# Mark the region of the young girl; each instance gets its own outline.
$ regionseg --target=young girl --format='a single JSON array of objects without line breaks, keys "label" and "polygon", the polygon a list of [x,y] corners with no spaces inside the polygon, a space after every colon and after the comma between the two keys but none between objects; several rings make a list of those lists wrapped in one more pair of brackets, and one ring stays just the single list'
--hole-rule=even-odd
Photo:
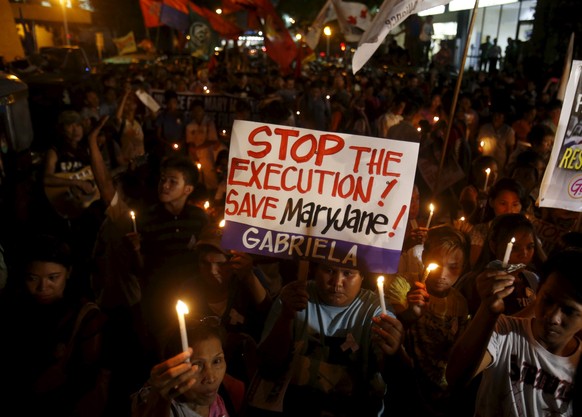
[{"label": "young girl", "polygon": [[[415,402],[419,408],[414,412],[426,416],[440,416],[451,415],[451,394],[444,376],[447,364],[449,352],[457,338],[466,326],[468,321],[468,312],[466,300],[453,286],[466,269],[468,262],[468,244],[465,235],[448,224],[429,229],[424,247],[423,256],[424,266],[434,263],[440,267],[428,274],[425,282],[416,282],[411,289],[401,277],[397,277],[387,291],[387,297],[406,328],[405,340],[404,344],[412,365],[416,385]],[[407,286],[409,289],[403,298],[402,292]]]},{"label": "young girl", "polygon": [[173,356],[152,368],[149,381],[140,391],[132,396],[132,417],[156,416],[179,417],[207,417],[214,416],[233,417],[241,410],[244,393],[244,384],[226,374],[227,366],[223,349],[225,331],[220,325],[220,319],[214,316],[210,316],[196,322],[192,321],[188,328],[187,335],[190,346],[187,351],[174,355],[175,352],[180,350],[180,340],[174,336],[166,351]]},{"label": "young girl", "polygon": [[493,221],[489,230],[483,250],[474,268],[459,280],[455,286],[467,299],[470,313],[474,314],[479,306],[480,302],[476,286],[476,276],[488,269],[488,264],[495,260],[502,260],[508,243],[513,237],[515,239],[508,264],[523,264],[527,266],[514,272],[515,280],[515,291],[505,299],[506,314],[511,315],[516,313],[534,301],[539,279],[536,273],[545,259],[545,255],[538,240],[532,223],[522,214],[513,214],[509,213],[496,217]]},{"label": "young girl", "polygon": [[474,266],[483,248],[486,236],[492,220],[497,216],[508,213],[520,213],[524,211],[525,193],[523,188],[516,180],[509,178],[502,178],[493,185],[489,191],[487,203],[481,223],[476,224],[472,220],[472,224],[475,224],[470,233],[471,248],[470,251],[470,265]]}]

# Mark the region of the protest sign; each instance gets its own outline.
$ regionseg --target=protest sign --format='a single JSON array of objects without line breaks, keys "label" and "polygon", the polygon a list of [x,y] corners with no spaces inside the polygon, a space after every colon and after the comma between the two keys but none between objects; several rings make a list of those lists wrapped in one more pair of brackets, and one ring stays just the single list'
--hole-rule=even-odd
[{"label": "protest sign", "polygon": [[542,181],[538,200],[539,206],[559,208],[577,212],[582,212],[582,81],[581,77],[582,69],[582,61],[574,60],[568,82],[558,125],[550,158]]},{"label": "protest sign", "polygon": [[408,215],[418,155],[419,143],[320,131],[236,120],[234,124],[231,141],[225,210],[225,223],[222,244],[225,248],[274,257],[322,261],[367,272],[382,273],[393,273],[397,271]]},{"label": "protest sign", "polygon": [[[256,111],[256,100],[227,94],[199,94],[188,92],[177,92],[178,108],[184,112],[184,119],[189,121],[189,111],[191,103],[195,100],[202,100],[204,104],[204,108],[207,115],[214,120],[216,126],[218,130],[227,129],[231,129],[238,101],[247,101],[251,107],[253,116],[257,116]],[[155,100],[163,106],[165,105],[164,90],[152,89],[151,94]]]}]

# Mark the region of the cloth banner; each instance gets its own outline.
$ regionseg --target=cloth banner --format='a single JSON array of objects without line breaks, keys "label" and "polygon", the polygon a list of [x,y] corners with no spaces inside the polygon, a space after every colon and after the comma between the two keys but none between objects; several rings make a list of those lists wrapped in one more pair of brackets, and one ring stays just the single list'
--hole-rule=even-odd
[{"label": "cloth banner", "polygon": [[362,68],[382,43],[391,30],[398,27],[409,16],[437,6],[448,4],[452,0],[384,0],[370,27],[362,36],[352,59],[352,69],[354,74]]},{"label": "cloth banner", "polygon": [[322,261],[347,268],[356,268],[363,272],[393,273],[397,271],[408,215],[419,148],[419,143],[376,138],[237,120],[233,124],[230,149],[225,210],[225,222],[222,244],[224,248],[280,258]]},{"label": "cloth banner", "polygon": [[326,2],[310,26],[308,33],[305,36],[305,43],[313,50],[315,50],[319,41],[324,25],[328,22],[336,18],[335,11],[332,6],[331,1],[333,0],[327,0]]},{"label": "cloth banner", "polygon": [[187,4],[187,0],[162,0],[160,15],[160,20],[162,23],[183,33],[188,31],[190,25],[189,16],[189,10]]},{"label": "cloth banner", "polygon": [[197,5],[190,0],[188,4],[191,11],[206,19],[214,31],[225,38],[230,39],[236,39],[243,34],[243,30],[234,23],[228,20],[222,15],[217,14],[216,12]]},{"label": "cloth banner", "polygon": [[146,28],[157,27],[163,25],[160,21],[161,4],[161,0],[140,0],[140,6],[144,20],[144,24]]},{"label": "cloth banner", "polygon": [[126,35],[118,38],[114,38],[113,41],[117,48],[119,55],[122,55],[137,52],[137,46],[134,35],[133,31],[131,31]]},{"label": "cloth banner", "polygon": [[551,154],[541,185],[538,201],[540,207],[553,207],[578,212],[582,212],[582,81],[581,77],[582,69],[582,60],[573,60],[568,83]]}]

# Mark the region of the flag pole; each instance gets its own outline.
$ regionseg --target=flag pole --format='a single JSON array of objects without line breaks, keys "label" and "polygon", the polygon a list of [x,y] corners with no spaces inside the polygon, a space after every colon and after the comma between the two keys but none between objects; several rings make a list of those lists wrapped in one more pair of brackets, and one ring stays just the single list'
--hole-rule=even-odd
[{"label": "flag pole", "polygon": [[460,88],[462,82],[463,74],[468,53],[471,38],[478,8],[479,0],[476,0],[473,9],[466,41],[461,63],[459,74],[456,84],[448,120],[446,133],[440,162],[435,181],[435,185],[433,189],[432,198],[436,198],[443,166],[451,130],[455,114]]}]

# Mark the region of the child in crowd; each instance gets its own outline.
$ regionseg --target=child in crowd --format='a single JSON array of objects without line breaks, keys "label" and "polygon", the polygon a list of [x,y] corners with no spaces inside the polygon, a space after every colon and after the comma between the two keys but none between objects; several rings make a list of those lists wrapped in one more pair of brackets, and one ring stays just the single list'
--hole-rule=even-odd
[{"label": "child in crowd", "polygon": [[[453,286],[468,266],[468,243],[464,234],[448,225],[440,225],[429,230],[424,246],[423,259],[425,266],[435,262],[439,267],[430,273],[427,278],[414,283],[412,287],[405,282],[402,277],[396,277],[386,295],[406,329],[404,346],[410,358],[416,384],[414,398],[418,399],[411,415],[434,416],[450,416],[454,406],[445,376],[449,353],[455,341],[468,323],[468,312],[466,300]],[[407,293],[402,291],[408,287]]]},{"label": "child in crowd", "polygon": [[498,216],[494,219],[489,230],[483,250],[475,266],[454,285],[467,299],[471,315],[475,313],[481,301],[478,294],[476,284],[478,274],[489,273],[489,262],[496,260],[502,260],[508,243],[512,238],[516,238],[509,258],[508,264],[523,264],[523,267],[512,273],[515,278],[515,290],[505,301],[505,314],[515,314],[535,300],[535,293],[537,289],[539,279],[536,273],[545,259],[544,254],[532,223],[523,214],[515,213],[509,213]]},{"label": "child in crowd", "polygon": [[516,278],[504,271],[491,271],[478,277],[478,286],[481,303],[475,316],[452,350],[446,376],[450,385],[464,385],[477,375],[483,374],[475,406],[476,413],[481,417],[499,416],[573,415],[574,380],[582,351],[582,344],[576,334],[582,330],[582,282],[579,278],[578,267],[582,253],[581,249],[567,249],[554,254],[544,263],[535,308],[535,317],[519,318],[505,315],[505,299],[516,290]]}]

